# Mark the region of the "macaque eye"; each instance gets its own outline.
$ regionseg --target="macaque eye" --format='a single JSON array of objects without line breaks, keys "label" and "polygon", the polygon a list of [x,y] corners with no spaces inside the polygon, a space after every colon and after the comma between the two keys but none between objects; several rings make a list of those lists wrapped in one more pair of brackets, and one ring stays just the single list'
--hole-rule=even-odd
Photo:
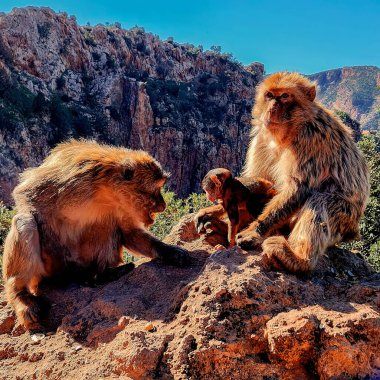
[{"label": "macaque eye", "polygon": [[130,180],[133,178],[134,172],[132,169],[125,169],[123,176],[125,180],[129,181]]},{"label": "macaque eye", "polygon": [[289,97],[289,94],[285,93],[284,92],[281,96],[281,98],[285,99]]},{"label": "macaque eye", "polygon": [[273,93],[269,92],[267,92],[265,96],[269,99],[273,99],[274,97]]}]

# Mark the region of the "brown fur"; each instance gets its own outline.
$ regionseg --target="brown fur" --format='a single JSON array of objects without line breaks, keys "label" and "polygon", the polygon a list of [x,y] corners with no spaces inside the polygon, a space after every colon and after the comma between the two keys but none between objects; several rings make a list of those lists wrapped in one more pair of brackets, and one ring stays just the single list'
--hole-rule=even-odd
[{"label": "brown fur", "polygon": [[[263,244],[263,250],[266,257],[293,272],[313,270],[327,248],[345,239],[358,235],[358,222],[364,211],[367,202],[369,191],[368,171],[364,160],[351,136],[351,131],[332,113],[315,100],[316,89],[314,84],[300,74],[282,72],[268,76],[258,88],[253,114],[254,118],[251,141],[248,152],[244,173],[247,177],[258,176],[274,182],[278,194],[270,202],[259,217],[257,222],[238,235],[237,240],[239,245],[248,246],[257,239],[267,238]],[[293,221],[293,228],[289,237],[273,236],[274,230],[289,220]]]},{"label": "brown fur", "polygon": [[33,327],[39,319],[38,284],[43,277],[54,277],[67,272],[69,276],[77,270],[92,275],[109,274],[110,268],[118,268],[115,272],[123,274],[120,265],[122,261],[122,247],[125,246],[130,252],[182,265],[187,261],[187,253],[179,248],[167,245],[153,237],[145,228],[154,223],[154,214],[163,211],[166,207],[160,191],[167,177],[157,162],[146,152],[102,145],[89,141],[76,141],[72,140],[56,147],[39,167],[26,170],[20,177],[20,183],[13,192],[17,210],[9,233],[5,242],[3,274],[8,301],[13,305],[20,320],[27,328]]},{"label": "brown fur", "polygon": [[212,220],[215,228],[215,220],[219,219],[219,229],[222,216],[227,213],[229,221],[228,226],[228,240],[230,248],[236,244],[235,238],[238,231],[246,227],[261,214],[264,207],[268,202],[276,193],[271,182],[260,178],[235,178],[229,170],[221,168],[217,168],[208,172],[202,182],[202,186],[210,201],[219,201],[218,205],[207,208],[200,211],[195,218],[195,222],[198,232],[204,232],[206,224]]}]

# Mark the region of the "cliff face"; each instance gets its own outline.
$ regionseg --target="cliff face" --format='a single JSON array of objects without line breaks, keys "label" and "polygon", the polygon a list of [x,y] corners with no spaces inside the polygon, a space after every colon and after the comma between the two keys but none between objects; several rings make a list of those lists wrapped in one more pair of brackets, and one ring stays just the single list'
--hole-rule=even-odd
[{"label": "cliff face", "polygon": [[15,9],[9,14],[0,14],[0,199],[10,202],[10,192],[17,181],[17,174],[26,167],[38,165],[52,146],[70,137],[88,137],[109,143],[146,150],[155,156],[172,175],[169,187],[182,196],[199,190],[199,181],[211,167],[223,166],[231,168],[236,173],[240,170],[245,154],[250,126],[250,113],[255,86],[263,76],[263,65],[257,64],[244,68],[225,54],[202,50],[191,45],[180,45],[170,40],[164,41],[140,28],[124,30],[116,26],[79,27],[74,17],[54,13],[50,8],[30,8]]},{"label": "cliff face", "polygon": [[314,74],[309,76],[310,79],[317,81],[319,88],[317,96],[327,107],[337,109],[347,113],[361,124],[362,129],[378,129],[380,120],[379,107],[380,109],[380,93],[379,89],[380,83],[380,68],[372,66],[360,66],[356,67],[346,67]]}]

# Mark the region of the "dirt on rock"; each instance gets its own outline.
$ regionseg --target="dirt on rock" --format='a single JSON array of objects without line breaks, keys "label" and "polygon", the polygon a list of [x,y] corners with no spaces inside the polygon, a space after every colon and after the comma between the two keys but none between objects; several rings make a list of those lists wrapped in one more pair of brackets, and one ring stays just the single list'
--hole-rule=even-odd
[{"label": "dirt on rock", "polygon": [[189,268],[180,269],[144,259],[139,260],[134,271],[118,280],[96,288],[73,284],[62,287],[44,286],[44,292],[52,304],[44,333],[27,333],[18,325],[1,292],[0,327],[0,379],[207,379],[232,379],[236,380],[267,379],[380,379],[380,274],[372,271],[360,256],[338,249],[331,250],[312,277],[299,277],[269,269],[262,260],[259,252],[246,252],[237,247],[216,252],[211,248],[221,240],[216,235],[197,236],[190,214],[175,227],[165,241],[183,246],[191,252],[192,264]]}]

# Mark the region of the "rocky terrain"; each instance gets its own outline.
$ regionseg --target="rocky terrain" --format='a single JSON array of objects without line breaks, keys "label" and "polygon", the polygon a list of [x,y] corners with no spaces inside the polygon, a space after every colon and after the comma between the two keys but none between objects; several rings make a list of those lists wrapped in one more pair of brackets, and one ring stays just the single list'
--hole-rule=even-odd
[{"label": "rocky terrain", "polygon": [[318,97],[327,107],[343,111],[347,113],[361,124],[362,129],[378,129],[380,120],[380,92],[379,88],[380,84],[380,68],[373,66],[359,66],[355,67],[347,67],[326,71],[309,76],[313,80],[317,81],[319,86]]},{"label": "rocky terrain", "polygon": [[302,278],[270,270],[262,260],[259,252],[246,252],[236,248],[214,252],[212,247],[222,240],[216,235],[201,236],[196,235],[191,215],[184,218],[165,240],[191,250],[192,265],[184,270],[141,259],[134,271],[119,280],[97,288],[93,288],[72,284],[62,288],[45,285],[45,293],[53,304],[43,333],[31,335],[19,327],[2,294],[0,316],[0,379],[104,379],[109,378],[132,379],[228,379],[250,380],[301,379],[376,379],[380,377],[380,273],[375,274],[360,256],[334,248],[324,259],[314,276]]},{"label": "rocky terrain", "polygon": [[140,28],[124,30],[117,25],[107,26],[79,27],[74,17],[45,8],[15,8],[10,14],[0,14],[0,198],[10,204],[10,192],[17,180],[17,173],[26,167],[38,165],[51,147],[68,138],[89,137],[105,142],[150,151],[172,175],[171,189],[183,196],[199,190],[199,181],[212,166],[227,166],[235,172],[240,170],[245,154],[250,126],[250,113],[256,84],[261,80],[264,70],[263,65],[258,63],[245,67],[233,60],[230,55],[203,49],[189,44],[178,44],[171,39],[164,41]]}]

